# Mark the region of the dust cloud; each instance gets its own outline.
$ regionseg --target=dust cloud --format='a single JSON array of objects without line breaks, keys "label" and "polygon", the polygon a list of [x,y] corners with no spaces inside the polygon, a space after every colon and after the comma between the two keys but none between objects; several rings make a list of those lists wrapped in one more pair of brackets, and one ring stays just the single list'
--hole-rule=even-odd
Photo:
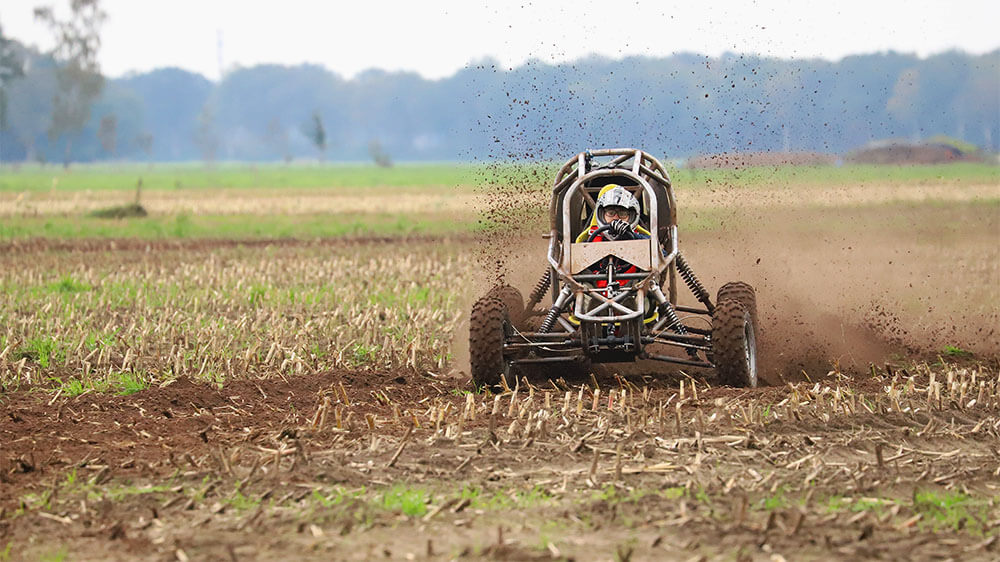
[{"label": "dust cloud", "polygon": [[[891,221],[881,206],[851,208],[839,206],[731,208],[713,212],[718,225],[686,233],[684,220],[713,210],[683,210],[683,187],[679,187],[680,249],[711,294],[727,281],[743,280],[757,289],[760,320],[759,358],[762,379],[769,384],[820,378],[833,371],[860,376],[877,366],[937,360],[940,355],[950,353],[949,359],[995,362],[1000,355],[1000,252],[995,241],[1000,224],[992,208],[970,204],[949,210],[917,206],[893,209]],[[480,246],[478,252],[494,267],[503,268],[482,276],[480,288],[498,280],[511,284],[526,296],[544,271],[547,243],[542,237],[545,227],[536,222],[533,234],[523,229],[504,237],[503,243]],[[652,362],[606,365],[606,369],[624,374],[668,374],[677,368]],[[681,303],[696,304],[683,283],[679,289]]]}]

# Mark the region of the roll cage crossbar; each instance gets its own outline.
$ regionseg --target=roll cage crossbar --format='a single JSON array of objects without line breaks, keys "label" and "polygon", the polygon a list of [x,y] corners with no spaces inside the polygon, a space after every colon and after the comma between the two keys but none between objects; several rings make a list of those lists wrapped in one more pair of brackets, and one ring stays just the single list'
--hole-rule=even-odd
[{"label": "roll cage crossbar", "polygon": [[[619,322],[646,316],[647,295],[652,295],[660,305],[665,302],[677,303],[674,276],[670,274],[669,297],[664,297],[660,286],[669,271],[673,270],[678,253],[676,214],[670,176],[658,160],[638,149],[603,149],[580,153],[563,165],[556,177],[550,207],[550,224],[548,262],[556,274],[553,286],[553,298],[558,299],[561,293],[574,294],[573,316],[580,321],[599,322]],[[609,183],[620,184],[645,203],[643,217],[648,219],[650,239],[618,242],[617,255],[625,256],[640,269],[640,273],[609,274],[606,278],[609,285],[616,281],[634,281],[621,291],[609,296],[607,288],[598,289],[590,284],[606,277],[580,267],[589,264],[574,259],[574,252],[586,253],[588,243],[575,243],[574,225],[579,225],[582,213],[593,217],[597,206],[593,191]],[[594,158],[611,157],[610,161],[595,166]],[[593,299],[600,301],[595,308],[587,309],[587,304]],[[597,253],[611,248],[603,243]],[[559,291],[559,280],[567,286]]]}]

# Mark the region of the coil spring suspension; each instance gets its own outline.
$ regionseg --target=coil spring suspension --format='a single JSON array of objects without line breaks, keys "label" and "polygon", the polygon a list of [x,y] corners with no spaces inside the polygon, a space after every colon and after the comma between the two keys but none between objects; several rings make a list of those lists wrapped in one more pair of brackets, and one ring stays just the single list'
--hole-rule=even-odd
[{"label": "coil spring suspension", "polygon": [[551,278],[552,272],[551,268],[547,268],[542,276],[539,280],[531,293],[530,293],[528,302],[526,306],[526,310],[530,311],[541,301],[551,284]]},{"label": "coil spring suspension", "polygon": [[711,302],[709,294],[700,282],[684,258],[682,254],[678,254],[676,260],[677,268],[686,285],[687,285],[698,301],[705,305],[710,314],[714,312],[714,307]]},{"label": "coil spring suspension", "polygon": [[668,328],[673,328],[678,334],[685,335],[688,333],[685,327],[678,317],[674,308],[669,302],[664,302],[658,307],[658,312],[670,322],[667,325]]},{"label": "coil spring suspension", "polygon": [[[688,331],[677,315],[675,310],[669,301],[662,304],[658,307],[659,313],[669,321],[668,328],[674,328],[677,333],[681,335],[687,335]],[[698,361],[698,349],[686,348],[686,351],[689,357]]]},{"label": "coil spring suspension", "polygon": [[538,331],[541,333],[548,333],[554,325],[557,318],[560,312],[560,308],[554,305],[548,312]]}]

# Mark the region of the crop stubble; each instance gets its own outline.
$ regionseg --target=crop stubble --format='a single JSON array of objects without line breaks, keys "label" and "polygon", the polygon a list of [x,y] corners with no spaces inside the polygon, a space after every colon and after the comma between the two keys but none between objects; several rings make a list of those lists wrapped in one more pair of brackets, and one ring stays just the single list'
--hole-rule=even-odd
[{"label": "crop stubble", "polygon": [[[737,273],[758,288],[774,387],[743,391],[717,388],[677,371],[654,381],[643,367],[625,379],[603,370],[595,378],[524,382],[500,396],[467,394],[461,361],[447,361],[462,340],[461,321],[479,281],[467,265],[486,258],[491,278],[513,255],[543,255],[517,233],[485,246],[461,239],[377,240],[331,243],[259,242],[32,242],[5,247],[0,372],[5,389],[0,430],[0,551],[29,559],[66,552],[73,558],[430,558],[738,558],[994,558],[997,552],[1000,383],[996,366],[997,263],[995,207],[957,204],[941,209],[894,207],[895,224],[878,208],[743,211],[722,217],[727,227],[683,235],[689,257],[708,284],[718,286]],[[122,373],[138,374],[149,389],[125,396],[111,392]],[[947,342],[977,355],[948,366],[934,357]],[[533,283],[536,267],[508,277]],[[968,322],[944,325],[960,313]],[[820,382],[801,381],[801,370]]]},{"label": "crop stubble", "polygon": [[[5,444],[2,530],[24,556],[43,554],[50,545],[29,538],[57,532],[72,553],[86,557],[293,557],[351,559],[386,556],[528,558],[612,556],[630,550],[641,559],[704,556],[906,557],[920,559],[960,553],[971,559],[994,556],[1000,516],[996,480],[1000,473],[1000,381],[995,373],[974,367],[920,368],[910,371],[881,371],[862,381],[840,376],[826,382],[740,391],[687,382],[675,387],[605,377],[588,384],[521,385],[502,395],[456,395],[440,377],[408,373],[333,372],[290,380],[234,381],[220,390],[181,377],[166,387],[129,396],[86,395],[50,403],[24,391],[9,395],[0,433]],[[418,498],[415,504],[390,501],[408,493]]]}]

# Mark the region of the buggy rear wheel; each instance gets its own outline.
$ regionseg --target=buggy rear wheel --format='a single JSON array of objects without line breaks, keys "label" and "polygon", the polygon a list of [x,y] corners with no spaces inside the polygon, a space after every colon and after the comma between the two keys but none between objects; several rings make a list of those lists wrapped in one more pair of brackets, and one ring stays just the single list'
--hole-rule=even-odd
[{"label": "buggy rear wheel", "polygon": [[761,327],[758,316],[755,289],[747,283],[739,281],[725,283],[718,291],[716,303],[729,299],[735,300],[741,303],[750,312],[754,326],[756,339],[760,339]]},{"label": "buggy rear wheel", "polygon": [[713,358],[720,381],[724,384],[736,387],[756,387],[758,383],[756,355],[756,338],[754,320],[750,310],[740,302],[734,299],[727,299],[718,302],[713,315],[712,346]]},{"label": "buggy rear wheel", "polygon": [[503,300],[487,295],[480,299],[473,305],[470,317],[470,370],[473,383],[477,389],[487,386],[499,386],[502,373],[511,385],[511,370],[503,354],[503,347],[507,336],[512,330],[508,306]]}]

